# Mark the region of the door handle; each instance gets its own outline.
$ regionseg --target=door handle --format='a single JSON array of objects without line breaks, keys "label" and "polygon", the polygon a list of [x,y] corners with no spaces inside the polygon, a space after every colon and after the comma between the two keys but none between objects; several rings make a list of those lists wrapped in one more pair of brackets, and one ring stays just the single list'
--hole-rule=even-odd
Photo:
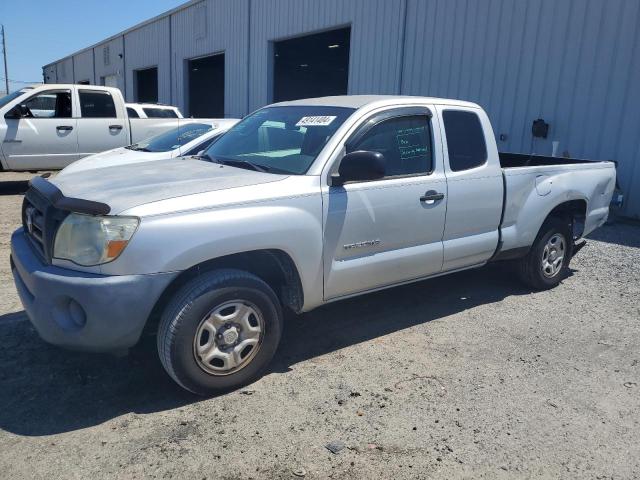
[{"label": "door handle", "polygon": [[73,127],[72,126],[62,125],[63,126],[58,126],[55,128],[59,131],[72,131],[73,129]]},{"label": "door handle", "polygon": [[122,130],[123,128],[123,126],[121,125],[109,125],[109,129],[112,130]]},{"label": "door handle", "polygon": [[442,200],[445,196],[444,193],[437,192],[434,190],[428,190],[424,195],[420,197],[420,201],[425,203],[432,204],[436,201]]}]

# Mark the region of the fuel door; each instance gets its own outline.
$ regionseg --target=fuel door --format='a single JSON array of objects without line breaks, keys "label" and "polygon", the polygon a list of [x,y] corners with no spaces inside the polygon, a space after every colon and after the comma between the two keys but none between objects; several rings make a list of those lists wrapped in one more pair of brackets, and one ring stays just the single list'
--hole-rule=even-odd
[{"label": "fuel door", "polygon": [[536,178],[536,190],[539,196],[545,196],[549,194],[552,190],[553,180],[546,175],[538,175]]}]

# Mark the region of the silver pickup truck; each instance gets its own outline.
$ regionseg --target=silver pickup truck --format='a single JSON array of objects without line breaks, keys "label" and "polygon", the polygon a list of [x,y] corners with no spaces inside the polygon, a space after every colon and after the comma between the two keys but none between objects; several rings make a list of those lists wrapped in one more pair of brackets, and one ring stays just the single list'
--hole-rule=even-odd
[{"label": "silver pickup truck", "polygon": [[487,114],[476,104],[446,99],[390,96],[344,96],[285,102],[262,108],[238,123],[200,156],[73,173],[50,181],[35,177],[23,203],[23,226],[13,234],[11,263],[17,289],[30,320],[45,341],[66,347],[99,351],[125,349],[135,344],[145,328],[156,329],[159,357],[169,375],[184,388],[206,396],[231,389],[257,379],[273,357],[281,337],[283,307],[301,313],[336,300],[502,260],[511,261],[520,278],[534,289],[553,288],[563,279],[573,254],[585,243],[581,238],[605,222],[617,175],[613,163],[499,153]]}]

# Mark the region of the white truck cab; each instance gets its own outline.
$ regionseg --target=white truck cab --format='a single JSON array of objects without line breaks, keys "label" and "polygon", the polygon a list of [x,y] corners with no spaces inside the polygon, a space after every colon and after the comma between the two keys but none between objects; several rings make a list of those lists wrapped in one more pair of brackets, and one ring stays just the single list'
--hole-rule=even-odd
[{"label": "white truck cab", "polygon": [[0,170],[33,170],[60,169],[85,156],[134,143],[195,119],[167,118],[129,118],[120,89],[100,86],[68,84],[42,84],[23,88],[0,99]]}]

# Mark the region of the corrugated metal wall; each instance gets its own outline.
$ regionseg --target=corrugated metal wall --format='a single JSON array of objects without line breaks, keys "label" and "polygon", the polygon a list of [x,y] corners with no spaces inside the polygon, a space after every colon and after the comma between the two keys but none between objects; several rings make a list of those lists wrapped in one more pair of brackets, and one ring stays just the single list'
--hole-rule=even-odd
[{"label": "corrugated metal wall", "polygon": [[404,8],[405,0],[354,0],[350,1],[336,0],[272,0],[268,1],[253,1],[251,7],[251,35],[249,109],[252,110],[270,102],[272,93],[271,82],[272,57],[269,52],[273,41],[306,33],[351,25],[351,44],[348,89],[350,94],[371,93],[398,93],[399,89]]},{"label": "corrugated metal wall", "polygon": [[[503,151],[551,153],[551,141],[559,141],[559,154],[567,150],[571,156],[619,160],[619,179],[627,199],[626,213],[640,216],[640,72],[640,0],[205,0],[185,6],[168,16],[126,32],[124,50],[121,35],[110,41],[111,66],[104,66],[102,44],[74,56],[75,81],[86,79],[98,84],[101,76],[117,73],[120,88],[133,99],[133,69],[158,64],[160,100],[179,105],[188,115],[186,59],[225,52],[225,115],[239,117],[271,101],[272,41],[347,25],[352,26],[348,93],[397,93],[451,97],[479,102],[488,112],[498,136],[504,133],[506,140],[498,142]],[[531,122],[541,116],[551,125],[548,139],[531,141]],[[64,81],[60,69],[63,61],[44,67],[51,81]],[[125,55],[124,62],[116,56],[122,51]]]},{"label": "corrugated metal wall", "polygon": [[56,83],[57,81],[57,64],[52,64],[44,67],[43,68],[43,76],[45,83]]},{"label": "corrugated metal wall", "polygon": [[95,84],[96,82],[94,74],[94,69],[93,60],[94,56],[93,49],[89,49],[74,55],[73,59],[74,61],[74,72],[75,76],[74,81],[76,82],[88,80],[91,84]]},{"label": "corrugated metal wall", "polygon": [[176,13],[171,16],[171,38],[174,79],[174,103],[188,115],[187,100],[187,75],[186,63],[187,59],[219,53],[225,53],[225,115],[231,117],[239,117],[247,112],[247,84],[248,80],[247,61],[248,15],[248,0],[209,0],[191,6]]},{"label": "corrugated metal wall", "polygon": [[[574,157],[619,160],[620,183],[627,196],[629,211],[640,212],[640,168],[636,166],[640,159],[640,3],[636,0],[580,0],[568,1],[546,0],[488,0],[480,2],[471,0],[408,0],[402,93],[459,98],[479,103],[488,111],[497,136],[504,132],[507,140],[498,142],[501,151],[552,153],[552,141],[559,141],[559,153],[567,151]],[[550,125],[549,138],[532,141],[531,124],[536,118],[544,118]]]},{"label": "corrugated metal wall", "polygon": [[56,72],[57,82],[62,83],[73,83],[73,77],[74,79],[73,70],[73,65],[72,58],[70,57],[56,64]]},{"label": "corrugated metal wall", "polygon": [[170,18],[167,17],[143,26],[124,35],[126,75],[126,89],[125,96],[128,101],[135,102],[135,91],[134,78],[135,70],[151,67],[158,67],[158,101],[164,103],[171,103],[171,78],[170,27]]},{"label": "corrugated metal wall", "polygon": [[93,47],[95,71],[95,82],[101,85],[101,78],[104,77],[115,75],[117,80],[117,87],[123,92],[125,92],[124,51],[123,37],[119,36],[108,41]]}]

